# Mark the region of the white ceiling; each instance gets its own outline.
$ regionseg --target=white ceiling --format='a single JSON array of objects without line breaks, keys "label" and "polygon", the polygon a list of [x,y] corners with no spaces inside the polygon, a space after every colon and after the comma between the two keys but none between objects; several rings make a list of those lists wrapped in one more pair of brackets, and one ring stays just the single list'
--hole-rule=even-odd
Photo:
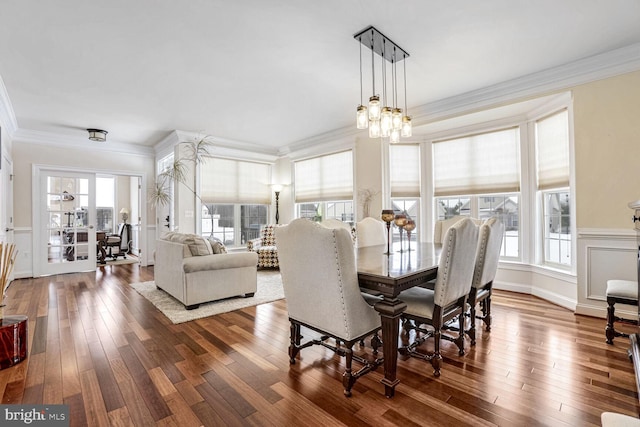
[{"label": "white ceiling", "polygon": [[[22,0],[2,2],[0,22],[0,71],[20,129],[86,140],[86,128],[93,127],[109,130],[108,141],[152,146],[175,130],[200,132],[225,140],[273,148],[287,146],[324,133],[354,126],[355,109],[359,101],[359,44],[352,35],[372,24],[412,55],[406,62],[409,110],[624,47],[640,43],[640,2],[636,0],[460,0],[456,1],[396,0],[239,0],[235,1],[201,0],[70,0],[60,1]],[[365,87],[365,97],[370,96],[370,88]]]}]

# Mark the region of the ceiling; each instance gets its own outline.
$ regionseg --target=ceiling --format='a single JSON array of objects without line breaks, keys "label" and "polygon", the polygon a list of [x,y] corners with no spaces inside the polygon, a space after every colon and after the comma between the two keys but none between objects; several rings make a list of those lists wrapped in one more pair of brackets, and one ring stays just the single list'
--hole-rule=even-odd
[{"label": "ceiling", "polygon": [[[45,2],[37,0],[3,1],[0,31],[0,75],[14,111],[19,130],[87,140],[86,127],[108,130],[108,141],[153,146],[175,130],[203,133],[228,142],[278,149],[329,132],[355,127],[355,109],[360,101],[359,70],[359,44],[352,36],[371,24],[412,55],[406,61],[409,114],[420,107],[624,47],[640,43],[640,3],[636,0],[461,0],[450,2],[415,0],[297,0],[226,0],[131,0]],[[365,87],[365,99],[371,90]]]}]

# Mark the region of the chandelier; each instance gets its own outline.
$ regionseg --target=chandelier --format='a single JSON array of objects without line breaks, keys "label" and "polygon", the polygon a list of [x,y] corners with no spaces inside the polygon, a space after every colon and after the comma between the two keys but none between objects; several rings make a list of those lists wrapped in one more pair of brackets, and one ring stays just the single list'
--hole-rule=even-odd
[{"label": "chandelier", "polygon": [[[408,115],[406,89],[406,62],[403,62],[404,108],[404,116],[398,102],[398,88],[397,63],[409,57],[408,53],[375,28],[371,25],[353,36],[360,42],[360,104],[357,108],[356,123],[358,129],[369,129],[369,138],[389,137],[391,143],[398,143],[401,137],[410,137],[412,133],[411,117]],[[363,86],[362,49],[363,45],[371,50],[371,75],[372,91],[367,107],[363,102]],[[374,53],[380,56],[381,64],[378,78],[382,91],[382,100],[376,89],[376,70]],[[390,82],[387,76],[387,69],[390,63]]]}]

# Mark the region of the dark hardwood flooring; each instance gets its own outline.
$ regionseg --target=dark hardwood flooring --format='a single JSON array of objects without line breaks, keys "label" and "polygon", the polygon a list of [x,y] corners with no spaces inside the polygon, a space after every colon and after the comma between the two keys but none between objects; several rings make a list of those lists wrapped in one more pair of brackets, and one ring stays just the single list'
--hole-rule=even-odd
[{"label": "dark hardwood flooring", "polygon": [[477,345],[460,358],[454,343],[443,343],[445,361],[440,378],[434,378],[429,363],[416,359],[400,358],[398,376],[401,381],[392,400],[384,398],[381,368],[357,381],[351,398],[343,397],[341,379],[344,362],[322,347],[303,349],[299,363],[289,365],[287,353],[289,330],[285,300],[282,300],[175,326],[127,284],[153,279],[153,269],[132,265],[102,266],[95,272],[16,280],[8,290],[6,314],[26,314],[29,318],[29,358],[17,366],[0,371],[1,403],[68,404],[72,426],[130,425],[141,426],[292,426],[374,425],[379,426],[477,426],[488,425],[523,426],[562,425],[579,426],[600,425],[600,413],[608,410],[637,416],[639,408],[633,368],[627,354],[628,340],[617,338],[613,346],[605,344],[605,320],[581,316],[532,296],[496,291],[493,298],[494,326],[490,334],[479,328]]}]

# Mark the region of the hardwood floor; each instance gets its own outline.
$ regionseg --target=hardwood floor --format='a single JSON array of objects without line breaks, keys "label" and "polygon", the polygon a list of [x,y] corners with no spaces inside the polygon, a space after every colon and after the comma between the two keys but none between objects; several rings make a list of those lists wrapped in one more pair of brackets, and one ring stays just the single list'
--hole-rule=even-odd
[{"label": "hardwood floor", "polygon": [[532,296],[495,291],[493,300],[494,326],[490,334],[478,327],[478,344],[460,358],[454,343],[444,342],[442,376],[436,379],[429,364],[421,360],[400,358],[398,376],[401,382],[393,399],[385,399],[381,368],[357,381],[351,398],[343,397],[341,378],[344,362],[322,347],[302,349],[300,361],[290,366],[287,353],[289,334],[286,304],[283,300],[174,326],[127,283],[153,280],[153,269],[133,265],[102,266],[97,272],[17,280],[9,287],[5,314],[26,314],[29,318],[29,358],[19,365],[0,371],[1,403],[68,404],[72,426],[126,425],[149,426],[207,426],[240,425],[273,426],[308,425],[328,426],[341,425],[357,426],[566,425],[577,426],[600,425],[600,412],[613,411],[637,416],[639,407],[633,368],[627,354],[628,340],[617,338],[613,346],[605,344],[605,320],[580,316]]}]

